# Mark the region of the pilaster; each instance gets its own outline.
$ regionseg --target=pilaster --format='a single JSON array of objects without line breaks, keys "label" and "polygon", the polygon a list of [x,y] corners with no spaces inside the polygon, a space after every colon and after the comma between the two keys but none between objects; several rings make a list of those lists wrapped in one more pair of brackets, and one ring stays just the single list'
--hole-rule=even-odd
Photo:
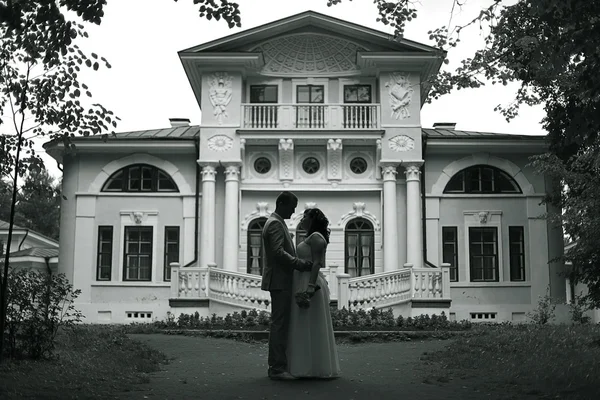
[{"label": "pilaster", "polygon": [[330,182],[336,182],[341,181],[342,177],[341,164],[342,166],[342,153],[343,145],[341,139],[329,139],[327,143],[327,161],[328,165],[327,172],[327,177]]},{"label": "pilaster", "polygon": [[292,139],[285,139],[281,138],[279,142],[278,148],[279,152],[279,179],[284,183],[284,187],[288,187],[290,182],[294,180],[294,143]]}]

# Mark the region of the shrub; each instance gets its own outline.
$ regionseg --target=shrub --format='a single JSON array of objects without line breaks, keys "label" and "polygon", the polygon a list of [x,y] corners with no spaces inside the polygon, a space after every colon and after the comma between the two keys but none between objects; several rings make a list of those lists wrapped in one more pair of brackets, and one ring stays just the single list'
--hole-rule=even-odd
[{"label": "shrub", "polygon": [[555,310],[556,306],[553,302],[553,298],[548,294],[550,289],[548,285],[545,296],[539,296],[538,306],[531,312],[526,315],[536,324],[543,325],[549,322],[554,319],[555,315]]},{"label": "shrub", "polygon": [[573,323],[578,324],[588,324],[591,320],[590,316],[585,314],[590,308],[588,304],[583,300],[583,295],[576,295],[572,302],[569,304],[570,312],[572,319]]},{"label": "shrub", "polygon": [[56,343],[56,336],[60,327],[72,327],[75,322],[80,322],[83,317],[82,313],[75,309],[73,302],[82,291],[74,289],[64,274],[46,274],[30,270],[19,270],[9,269],[7,297],[7,318],[5,331],[6,351],[10,357],[28,357],[36,359],[52,356]]}]

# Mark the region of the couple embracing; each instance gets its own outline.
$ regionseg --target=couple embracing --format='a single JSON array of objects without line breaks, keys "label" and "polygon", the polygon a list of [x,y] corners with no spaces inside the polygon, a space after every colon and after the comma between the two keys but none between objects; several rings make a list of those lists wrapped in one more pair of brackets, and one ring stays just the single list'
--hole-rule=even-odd
[{"label": "couple embracing", "polygon": [[329,242],[328,220],[320,209],[314,208],[305,210],[301,224],[306,233],[306,238],[296,248],[284,220],[290,218],[298,204],[298,198],[292,193],[287,191],[280,194],[276,201],[276,209],[267,220],[262,232],[264,263],[262,281],[262,290],[269,291],[271,298],[271,323],[269,339],[268,374],[271,379],[285,380],[299,378],[337,378],[340,373],[339,362],[330,311],[330,297],[327,282],[319,270],[325,266],[326,249]]}]

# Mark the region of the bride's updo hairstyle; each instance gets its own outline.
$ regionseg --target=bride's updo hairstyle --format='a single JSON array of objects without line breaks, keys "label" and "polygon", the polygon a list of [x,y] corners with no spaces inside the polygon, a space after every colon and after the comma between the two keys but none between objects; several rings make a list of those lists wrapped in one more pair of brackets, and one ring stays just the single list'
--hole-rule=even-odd
[{"label": "bride's updo hairstyle", "polygon": [[304,214],[305,216],[310,218],[311,222],[310,227],[309,226],[306,235],[307,237],[314,232],[318,232],[323,235],[323,236],[328,244],[330,236],[329,221],[325,215],[320,209],[316,208],[305,209]]}]

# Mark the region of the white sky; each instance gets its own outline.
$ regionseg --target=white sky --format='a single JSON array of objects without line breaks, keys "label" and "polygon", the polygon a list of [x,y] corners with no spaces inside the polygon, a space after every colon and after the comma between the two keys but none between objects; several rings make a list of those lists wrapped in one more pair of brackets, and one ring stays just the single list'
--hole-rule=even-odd
[{"label": "white sky", "polygon": [[[177,55],[177,51],[308,10],[313,10],[355,23],[392,33],[391,29],[376,21],[378,11],[372,0],[344,0],[334,7],[327,7],[327,0],[238,0],[242,13],[242,28],[229,29],[223,21],[208,21],[198,16],[198,6],[191,0],[108,0],[101,26],[88,27],[90,39],[78,43],[83,50],[96,53],[107,58],[113,68],[87,72],[81,76],[93,93],[93,102],[98,102],[115,112],[122,120],[116,132],[169,127],[169,117],[190,118],[192,124],[199,124],[201,113]],[[544,115],[542,108],[523,108],[518,118],[509,123],[493,109],[498,104],[506,105],[513,99],[516,86],[490,86],[485,88],[454,92],[431,104],[425,104],[422,109],[422,125],[429,128],[436,122],[457,122],[457,129],[532,135],[543,134],[540,122]],[[421,0],[419,17],[408,24],[405,35],[407,39],[431,45],[427,32],[437,27],[448,24],[452,0]],[[461,46],[449,51],[450,67],[459,65],[459,61],[472,55],[483,43],[476,26],[461,35]],[[456,10],[451,26],[472,19],[490,0],[468,0],[461,10]],[[48,169],[56,176],[60,174],[53,159],[46,156]]]}]

